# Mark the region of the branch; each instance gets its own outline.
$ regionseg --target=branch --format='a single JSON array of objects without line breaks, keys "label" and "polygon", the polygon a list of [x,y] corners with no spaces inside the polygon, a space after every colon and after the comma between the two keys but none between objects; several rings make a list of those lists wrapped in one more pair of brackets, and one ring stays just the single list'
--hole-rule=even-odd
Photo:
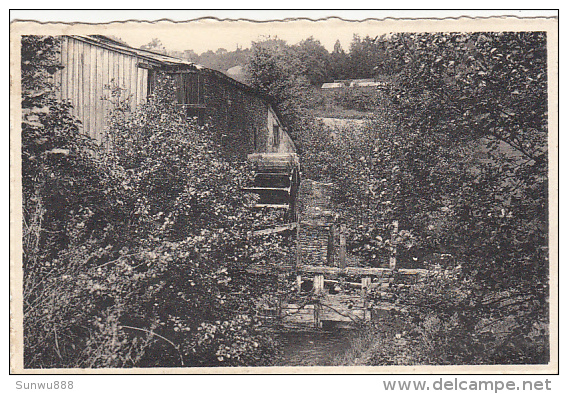
[{"label": "branch", "polygon": [[145,329],[123,325],[118,327],[123,328],[145,332],[151,335],[157,336],[158,337],[172,345],[178,353],[178,354],[180,358],[181,365],[184,366],[183,356],[180,351],[178,346],[168,339],[152,331],[147,330]]}]

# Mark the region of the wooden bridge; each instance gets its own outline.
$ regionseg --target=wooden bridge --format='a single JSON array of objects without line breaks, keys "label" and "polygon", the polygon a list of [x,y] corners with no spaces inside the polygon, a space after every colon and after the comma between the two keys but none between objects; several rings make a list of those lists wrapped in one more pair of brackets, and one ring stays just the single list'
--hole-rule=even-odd
[{"label": "wooden bridge", "polygon": [[[282,286],[275,304],[265,307],[264,317],[276,319],[283,325],[321,327],[329,325],[355,324],[371,320],[375,316],[398,308],[392,301],[388,289],[396,285],[395,280],[401,276],[411,283],[426,270],[396,269],[396,245],[390,251],[390,257],[383,268],[362,267],[358,258],[347,253],[347,228],[334,208],[332,201],[333,185],[304,179],[300,186],[297,163],[282,155],[259,155],[253,158],[257,163],[257,173],[254,186],[245,190],[260,194],[258,207],[281,208],[294,211],[288,215],[289,223],[279,225],[254,231],[251,236],[263,236],[275,233],[283,233],[295,240],[295,249],[289,259],[272,268],[278,275],[281,283],[294,283],[292,290],[287,286]],[[398,223],[394,222],[391,244],[395,245],[395,235],[398,231]],[[370,292],[380,293],[381,302],[369,298]],[[259,267],[251,267],[252,272]]]}]

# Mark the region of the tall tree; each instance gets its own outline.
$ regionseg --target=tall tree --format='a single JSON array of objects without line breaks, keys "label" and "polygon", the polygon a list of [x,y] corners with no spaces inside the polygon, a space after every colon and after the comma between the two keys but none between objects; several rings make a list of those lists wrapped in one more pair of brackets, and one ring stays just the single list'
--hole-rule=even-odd
[{"label": "tall tree", "polygon": [[154,38],[148,43],[140,46],[140,49],[146,50],[154,52],[163,54],[167,54],[167,50],[166,49],[162,43],[158,38]]},{"label": "tall tree", "polygon": [[363,38],[355,34],[350,45],[349,56],[349,74],[351,78],[372,78],[381,75],[391,75],[399,71],[399,68],[389,53],[387,47],[388,40],[385,35],[373,37],[367,36]]},{"label": "tall tree", "polygon": [[524,291],[533,291],[543,297],[541,284],[545,283],[548,257],[547,236],[548,179],[547,162],[547,88],[546,37],[544,33],[478,33],[474,34],[438,34],[398,35],[392,39],[392,51],[405,66],[399,78],[398,90],[393,92],[400,115],[398,119],[403,128],[433,139],[438,147],[447,151],[457,160],[461,157],[469,160],[469,168],[465,169],[470,178],[469,184],[449,184],[440,190],[454,196],[455,204],[452,208],[459,220],[448,242],[462,246],[461,254],[476,258],[478,263],[485,264],[486,283],[508,285],[520,288],[528,281],[532,283]]},{"label": "tall tree", "polygon": [[348,72],[348,56],[342,47],[340,41],[336,40],[333,51],[330,55],[330,72],[331,76],[334,80],[347,78]]},{"label": "tall tree", "polygon": [[300,62],[300,67],[302,74],[306,76],[310,83],[315,86],[320,86],[329,79],[330,55],[326,48],[322,45],[320,41],[313,38],[313,36],[310,36],[293,47],[296,52]]},{"label": "tall tree", "polygon": [[[547,322],[548,270],[548,182],[547,69],[546,34],[541,32],[508,32],[504,33],[480,33],[398,34],[389,39],[388,50],[398,64],[404,65],[391,94],[397,113],[394,119],[404,139],[399,141],[395,157],[401,173],[399,211],[409,229],[415,232],[424,248],[450,252],[462,262],[464,271],[475,283],[470,296],[474,310],[468,307],[470,323],[484,313],[488,316],[514,319],[514,335],[525,341],[535,322]],[[516,348],[514,358],[542,359],[543,355],[529,356],[526,349]]]},{"label": "tall tree", "polygon": [[248,83],[272,100],[288,128],[292,138],[298,143],[299,135],[304,119],[309,83],[306,77],[302,73],[302,64],[295,50],[283,40],[276,38],[270,38],[253,43],[246,71],[248,78]]}]

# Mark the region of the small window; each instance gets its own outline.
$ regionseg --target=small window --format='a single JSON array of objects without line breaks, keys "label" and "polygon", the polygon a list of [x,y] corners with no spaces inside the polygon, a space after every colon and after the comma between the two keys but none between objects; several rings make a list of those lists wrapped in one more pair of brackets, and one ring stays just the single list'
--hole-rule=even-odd
[{"label": "small window", "polygon": [[176,87],[175,96],[177,104],[185,109],[188,118],[197,118],[199,124],[203,125],[205,116],[205,107],[203,97],[203,78],[198,72],[174,72],[169,75],[174,79]]}]

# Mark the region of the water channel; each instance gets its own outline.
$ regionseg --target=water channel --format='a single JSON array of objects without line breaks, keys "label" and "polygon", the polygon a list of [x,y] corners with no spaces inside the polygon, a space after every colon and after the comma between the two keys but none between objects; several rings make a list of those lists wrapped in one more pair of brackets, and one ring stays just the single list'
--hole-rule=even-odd
[{"label": "water channel", "polygon": [[282,346],[281,348],[282,354],[278,364],[284,366],[329,366],[334,365],[334,361],[348,350],[350,346],[350,337],[355,331],[351,329],[337,328],[327,330],[311,330],[307,329],[297,330],[284,330],[278,334]]}]

